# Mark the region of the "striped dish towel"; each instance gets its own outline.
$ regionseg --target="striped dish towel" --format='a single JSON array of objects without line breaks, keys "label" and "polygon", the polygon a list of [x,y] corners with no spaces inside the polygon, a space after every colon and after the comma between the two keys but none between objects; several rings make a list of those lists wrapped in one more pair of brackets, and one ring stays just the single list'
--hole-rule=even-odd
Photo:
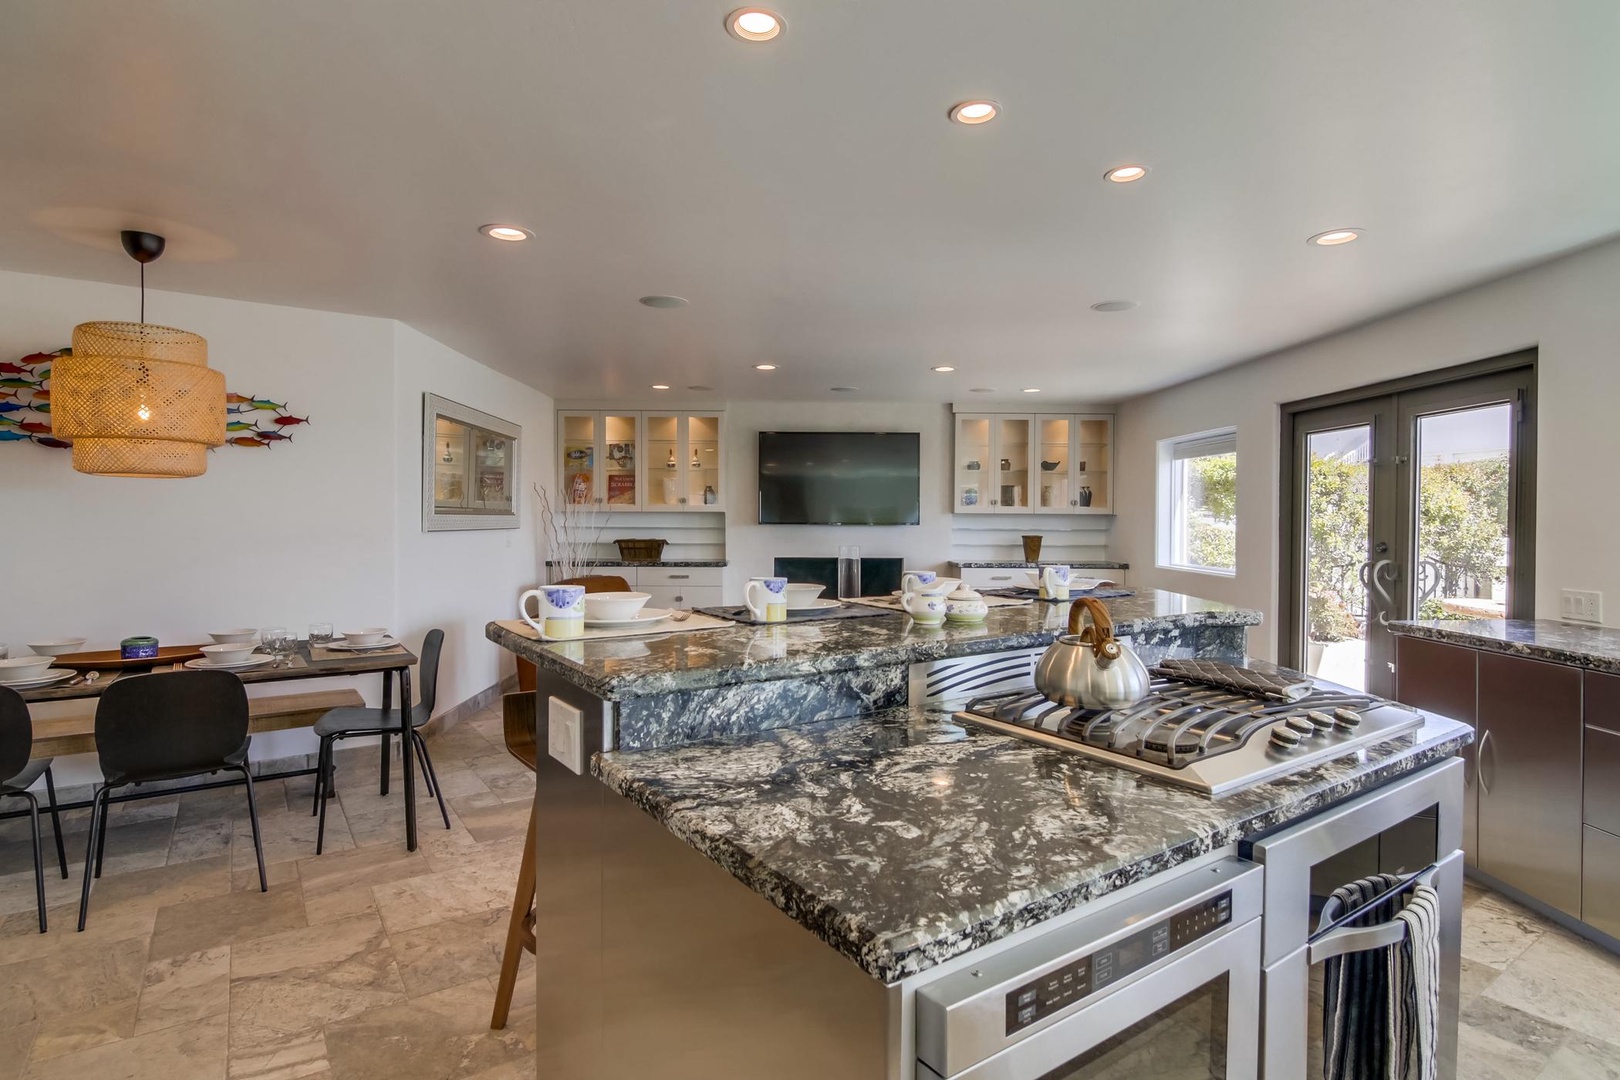
[{"label": "striped dish towel", "polygon": [[[1349,925],[1368,926],[1394,919],[1407,925],[1405,939],[1392,947],[1330,958],[1324,965],[1323,1080],[1435,1080],[1440,969],[1438,893],[1431,886],[1419,883],[1404,904],[1398,896],[1378,905]],[[1375,875],[1337,888],[1324,906],[1321,917],[1323,925],[1396,886],[1401,879],[1394,875]]]}]

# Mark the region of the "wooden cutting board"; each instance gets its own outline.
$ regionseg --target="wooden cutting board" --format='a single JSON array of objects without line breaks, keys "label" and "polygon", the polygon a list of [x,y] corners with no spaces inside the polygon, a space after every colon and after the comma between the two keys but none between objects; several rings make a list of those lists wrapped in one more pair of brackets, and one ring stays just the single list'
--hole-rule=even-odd
[{"label": "wooden cutting board", "polygon": [[123,659],[119,650],[112,650],[67,654],[54,658],[52,662],[53,667],[77,670],[120,670],[180,663],[205,656],[200,646],[196,645],[160,647],[155,657],[135,659]]}]

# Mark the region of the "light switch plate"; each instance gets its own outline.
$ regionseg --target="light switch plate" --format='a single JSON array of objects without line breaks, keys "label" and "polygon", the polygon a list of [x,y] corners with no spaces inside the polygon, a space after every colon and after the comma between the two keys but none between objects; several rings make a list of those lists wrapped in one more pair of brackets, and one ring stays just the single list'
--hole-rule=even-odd
[{"label": "light switch plate", "polygon": [[1565,588],[1561,594],[1560,617],[1562,621],[1595,624],[1602,624],[1602,592]]},{"label": "light switch plate", "polygon": [[547,725],[548,754],[576,774],[582,775],[584,770],[584,732],[583,715],[581,710],[553,696],[548,701]]}]

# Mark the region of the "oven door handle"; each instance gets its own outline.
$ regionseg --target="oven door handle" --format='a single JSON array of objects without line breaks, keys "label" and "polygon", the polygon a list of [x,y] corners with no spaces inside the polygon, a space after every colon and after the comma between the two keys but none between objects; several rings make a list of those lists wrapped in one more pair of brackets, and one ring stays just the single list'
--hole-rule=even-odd
[{"label": "oven door handle", "polygon": [[[1309,943],[1309,963],[1313,965],[1335,957],[1391,946],[1404,940],[1407,935],[1407,924],[1401,919],[1393,919],[1371,926],[1345,926],[1334,929]],[[1439,869],[1437,865],[1414,877],[1412,884],[1426,885],[1432,888]],[[1388,898],[1387,894],[1373,903],[1380,903]]]}]

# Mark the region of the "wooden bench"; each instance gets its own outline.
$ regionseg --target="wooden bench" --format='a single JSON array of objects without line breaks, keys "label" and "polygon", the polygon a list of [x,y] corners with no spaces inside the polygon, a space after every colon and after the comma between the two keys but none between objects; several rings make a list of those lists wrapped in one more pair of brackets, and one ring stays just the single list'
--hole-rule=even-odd
[{"label": "wooden bench", "polygon": [[[344,707],[363,707],[364,699],[354,688],[249,698],[249,733],[254,734],[311,726],[328,710]],[[38,758],[95,752],[94,713],[87,715],[71,716],[33,721],[32,757]]]}]

